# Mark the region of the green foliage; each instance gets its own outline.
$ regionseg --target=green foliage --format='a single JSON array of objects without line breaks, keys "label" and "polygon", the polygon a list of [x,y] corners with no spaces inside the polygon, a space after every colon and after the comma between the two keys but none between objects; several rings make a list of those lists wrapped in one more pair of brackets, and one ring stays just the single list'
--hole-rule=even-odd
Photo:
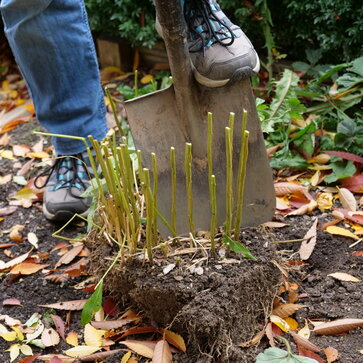
[{"label": "green foliage", "polygon": [[[363,54],[363,24],[361,20],[363,16],[363,7],[360,0],[318,0],[314,1],[294,0],[265,0],[271,15],[273,25],[271,34],[279,51],[286,53],[290,59],[305,59],[305,49],[320,50],[324,62],[332,64],[356,58]],[[263,25],[266,21],[261,6],[261,0],[250,1],[230,0],[220,0],[219,2],[223,9],[246,33],[260,52],[266,44],[267,40],[264,34],[264,29]]]},{"label": "green foliage", "polygon": [[155,9],[151,0],[141,0],[137,1],[129,0],[85,0],[87,10],[91,29],[96,32],[121,38],[126,39],[134,46],[145,46],[152,47],[159,38],[154,28],[155,18]]},{"label": "green foliage", "polygon": [[228,235],[224,235],[223,238],[222,242],[232,251],[243,255],[243,257],[257,261],[257,258],[253,256],[249,249],[240,242],[232,240]]},{"label": "green foliage", "polygon": [[256,363],[272,362],[281,363],[317,363],[316,359],[312,359],[307,357],[295,355],[288,351],[283,350],[279,348],[273,347],[274,348],[269,348],[267,349],[263,352],[258,354],[256,358]]},{"label": "green foliage", "polygon": [[[308,167],[308,161],[318,150],[337,150],[344,151],[359,155],[363,153],[363,124],[361,106],[363,95],[363,57],[357,59],[352,62],[333,66],[317,64],[321,56],[321,52],[307,52],[309,63],[300,62],[293,65],[301,71],[305,71],[304,78],[310,76],[308,81],[301,79],[293,72],[286,69],[280,79],[274,83],[274,87],[269,93],[274,95],[272,101],[267,105],[263,99],[257,99],[257,106],[263,131],[266,136],[266,147],[280,146],[271,159],[271,167],[278,169],[289,167],[301,169]],[[333,173],[324,179],[329,183],[353,175],[356,170],[353,163],[337,158],[332,158],[330,164]],[[317,138],[317,134],[323,135],[321,139]],[[311,105],[308,109],[306,104]]]},{"label": "green foliage", "polygon": [[81,316],[81,323],[83,326],[87,324],[92,320],[93,316],[96,312],[100,310],[102,303],[102,294],[103,280],[100,280],[98,286],[89,299],[88,299],[83,308]]}]

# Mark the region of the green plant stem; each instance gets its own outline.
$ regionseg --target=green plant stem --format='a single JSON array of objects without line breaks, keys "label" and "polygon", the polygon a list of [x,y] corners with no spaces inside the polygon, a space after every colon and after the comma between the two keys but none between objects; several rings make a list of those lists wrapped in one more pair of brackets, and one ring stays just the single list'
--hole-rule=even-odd
[{"label": "green plant stem", "polygon": [[135,70],[134,73],[134,87],[135,97],[138,97],[139,95],[138,80],[139,76],[138,78],[138,70]]},{"label": "green plant stem", "polygon": [[142,184],[143,181],[143,170],[142,155],[141,150],[137,150],[137,154],[138,168],[138,173],[139,179]]},{"label": "green plant stem", "polygon": [[117,112],[116,107],[109,89],[106,86],[105,88],[105,92],[109,100],[113,114],[117,127],[121,136],[125,136],[124,132],[123,131],[121,123],[117,115]]},{"label": "green plant stem", "polygon": [[[157,161],[155,153],[151,153],[152,164],[153,182],[153,193],[154,209],[158,211],[158,176]],[[154,236],[154,240],[158,239],[157,238],[158,223],[156,222],[158,221],[156,212],[155,214],[154,212],[154,232],[153,230]]]},{"label": "green plant stem", "polygon": [[209,188],[210,192],[211,213],[210,231],[211,245],[212,252],[214,256],[216,255],[215,234],[216,229],[217,225],[217,212],[216,191],[216,184],[215,175],[211,175]]},{"label": "green plant stem", "polygon": [[210,184],[210,180],[213,173],[213,114],[210,112],[208,112],[208,134],[207,147],[208,167],[208,176],[209,186]]},{"label": "green plant stem", "polygon": [[171,223],[173,231],[174,231],[173,235],[175,238],[176,234],[176,183],[176,169],[175,152],[175,148],[171,146],[170,150],[170,154],[171,174]]},{"label": "green plant stem", "polygon": [[152,194],[150,186],[150,172],[148,168],[144,168],[144,184],[143,182],[145,199],[146,209],[146,241],[147,251],[148,257],[150,262],[153,263],[153,257],[152,253],[153,243],[153,237],[154,207]]},{"label": "green plant stem", "polygon": [[[243,128],[245,128],[246,123],[244,120],[242,123],[242,128],[243,132],[241,140],[241,149],[239,163],[237,182],[237,205],[235,218],[234,225],[234,235],[235,239],[238,239],[240,228],[243,219],[243,206],[245,183],[247,166],[248,158],[248,150],[249,132]],[[247,112],[244,112],[243,118],[246,119],[247,117]]]},{"label": "green plant stem", "polygon": [[186,184],[187,198],[188,210],[188,214],[189,228],[190,232],[194,237],[195,233],[195,229],[193,211],[193,203],[192,180],[192,144],[190,143],[186,143],[185,148],[185,161],[184,168],[185,166]]},{"label": "green plant stem", "polygon": [[233,153],[232,130],[228,127],[226,127],[225,130],[226,166],[226,212],[225,229],[225,233],[229,236],[231,229],[232,225],[233,203],[233,165],[232,163]]}]

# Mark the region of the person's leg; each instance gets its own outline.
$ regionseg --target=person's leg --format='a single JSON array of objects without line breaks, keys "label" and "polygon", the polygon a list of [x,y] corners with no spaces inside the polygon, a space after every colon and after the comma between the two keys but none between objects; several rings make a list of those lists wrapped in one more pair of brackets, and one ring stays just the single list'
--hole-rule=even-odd
[{"label": "person's leg", "polygon": [[[85,137],[91,135],[99,141],[106,135],[107,127],[105,116],[105,109],[96,56],[85,10],[83,0],[0,0],[0,10],[4,21],[5,31],[14,55],[26,81],[31,94],[39,121],[51,133]],[[85,165],[85,147],[84,142],[65,138],[53,138],[56,154],[68,156],[56,159],[53,166],[42,174],[48,176],[44,197],[43,209],[46,217],[52,220],[67,220],[75,214],[87,215],[91,199],[80,197],[89,184],[89,169]]]},{"label": "person's leg", "polygon": [[[37,117],[42,125],[51,133],[85,137],[91,135],[98,140],[102,139],[107,131],[103,93],[100,83],[97,60],[85,10],[83,0],[1,0],[0,10],[4,21],[5,31],[14,55],[26,81],[35,105]],[[62,138],[54,138],[53,142],[57,154],[68,155],[74,154],[84,151],[85,147],[83,142]]]}]

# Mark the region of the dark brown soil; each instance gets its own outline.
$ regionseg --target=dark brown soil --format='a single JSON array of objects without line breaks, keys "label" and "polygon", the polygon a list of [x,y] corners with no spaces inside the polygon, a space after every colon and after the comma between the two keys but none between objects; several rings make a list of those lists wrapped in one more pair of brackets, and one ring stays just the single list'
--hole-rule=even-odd
[{"label": "dark brown soil", "polygon": [[[120,292],[127,290],[132,298],[132,304],[138,307],[138,311],[144,311],[153,323],[182,334],[187,342],[187,354],[178,354],[174,360],[181,362],[217,362],[220,357],[223,363],[254,362],[257,354],[268,346],[265,339],[258,348],[239,349],[235,345],[248,339],[264,325],[266,313],[273,296],[273,292],[278,280],[275,267],[269,262],[273,257],[270,242],[302,238],[313,223],[313,215],[286,218],[290,225],[273,231],[264,229],[248,229],[243,231],[243,242],[261,259],[259,263],[243,259],[239,264],[227,265],[211,260],[201,262],[203,275],[192,274],[188,268],[191,257],[165,276],[162,272],[165,261],[151,269],[128,266],[127,272],[114,277],[107,282]],[[351,240],[319,231],[317,245],[307,265],[291,268],[289,280],[300,283],[300,293],[306,295],[299,302],[307,306],[297,312],[296,318],[302,327],[305,319],[315,319],[362,318],[362,282],[356,283],[340,282],[326,275],[335,272],[348,272],[363,281],[362,256],[352,256],[353,251],[363,250],[361,243],[350,249]],[[71,279],[61,286],[49,283],[38,273],[13,280],[7,275],[1,275],[0,291],[1,301],[9,297],[19,299],[24,306],[5,307],[0,304],[0,315],[7,314],[24,322],[35,312],[45,313],[47,309],[39,308],[39,304],[87,298],[88,294],[72,288],[81,278]],[[25,225],[24,233],[35,232],[39,239],[39,251],[49,251],[60,241],[50,236],[59,227],[45,221],[40,210],[35,205],[28,209],[20,208],[1,222],[1,243],[10,242],[6,231],[15,224]],[[362,361],[362,329],[356,329],[347,334],[340,336],[319,336],[312,334],[311,340],[322,348],[332,346],[339,350],[339,363]],[[279,259],[296,260],[299,243],[277,244]],[[0,186],[1,203],[0,208],[6,206],[12,193],[20,189],[19,185],[9,183]],[[11,133],[15,144],[37,124],[21,125]],[[0,176],[13,172],[14,162],[3,159],[0,163]],[[16,256],[30,250],[30,246],[26,241],[8,249]],[[0,362],[9,362],[9,353],[3,351],[11,345],[0,338]],[[71,329],[81,331],[79,323],[79,313],[73,313]],[[58,346],[41,352],[59,352],[70,347],[63,343]],[[54,253],[44,262],[54,266],[58,256]],[[316,213],[322,225],[329,218],[327,215]],[[119,362],[122,354],[109,358],[106,362]],[[83,230],[74,227],[66,232],[75,235]],[[4,249],[0,249],[0,260],[8,261]],[[215,361],[201,353],[215,353]],[[246,331],[243,320],[252,326],[251,331]],[[65,318],[65,313],[59,310],[58,314]],[[216,346],[211,346],[211,342],[216,342]],[[115,279],[120,279],[117,286]],[[193,257],[199,259],[204,255]],[[254,300],[245,298],[253,296]]]}]

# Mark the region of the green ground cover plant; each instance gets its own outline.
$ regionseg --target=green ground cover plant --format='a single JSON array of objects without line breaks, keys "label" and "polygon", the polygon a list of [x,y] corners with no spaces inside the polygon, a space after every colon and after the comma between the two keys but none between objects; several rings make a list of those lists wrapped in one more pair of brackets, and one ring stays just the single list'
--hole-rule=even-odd
[{"label": "green ground cover plant", "polygon": [[[280,169],[290,167],[300,169],[304,169],[311,166],[311,159],[322,151],[331,151],[346,152],[357,155],[363,155],[363,115],[361,107],[363,94],[363,57],[358,58],[352,62],[348,62],[337,65],[316,65],[318,60],[318,54],[308,52],[309,63],[297,62],[292,65],[297,71],[285,69],[280,79],[275,81],[266,98],[272,97],[271,103],[262,98],[257,98],[257,106],[263,131],[266,136],[266,147],[276,149],[271,158],[271,166],[276,169]],[[353,156],[349,159],[336,156],[344,154],[336,154],[327,160],[332,170],[331,174],[324,179],[329,183],[352,175],[356,172]]]}]

